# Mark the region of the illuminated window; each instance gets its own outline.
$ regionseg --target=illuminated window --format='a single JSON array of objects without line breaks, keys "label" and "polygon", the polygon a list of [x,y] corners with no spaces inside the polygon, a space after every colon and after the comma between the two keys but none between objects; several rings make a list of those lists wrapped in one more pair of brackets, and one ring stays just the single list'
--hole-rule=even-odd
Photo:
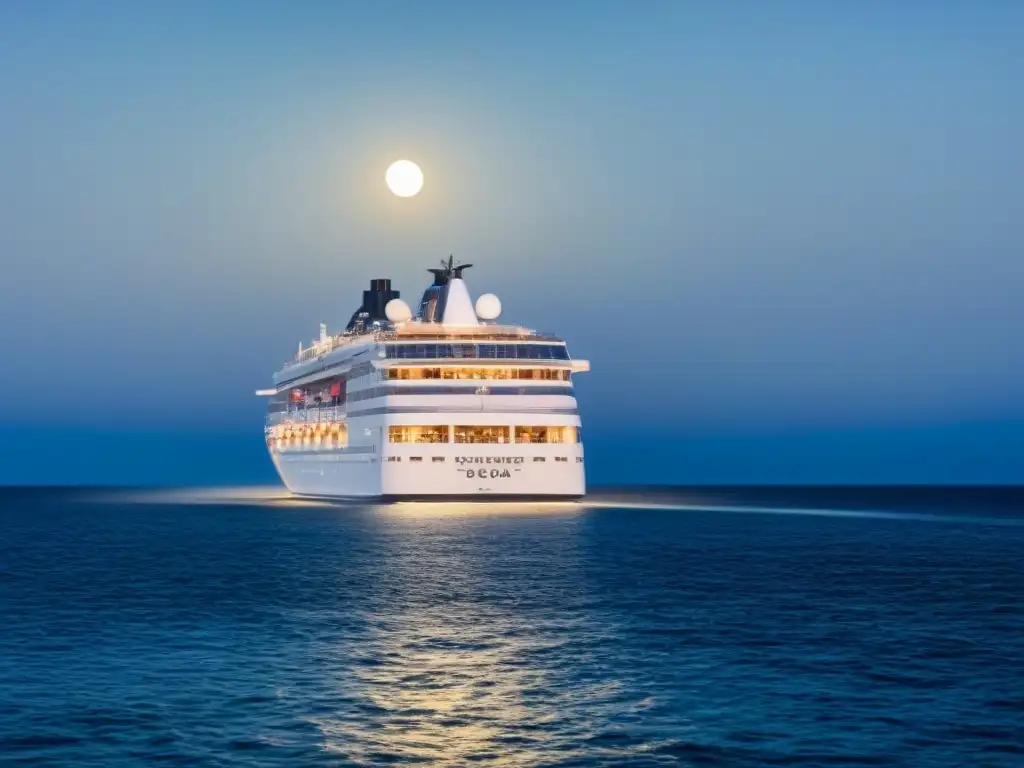
[{"label": "illuminated window", "polygon": [[566,369],[551,368],[535,369],[523,369],[490,367],[468,368],[449,366],[441,368],[392,368],[385,371],[386,380],[411,380],[434,379],[465,380],[535,380],[570,381],[570,371]]},{"label": "illuminated window", "polygon": [[441,344],[387,344],[386,349],[386,356],[391,359],[456,358],[497,359],[566,360],[570,359],[565,344],[479,344],[463,343]]},{"label": "illuminated window", "polygon": [[502,426],[454,426],[455,443],[506,443],[510,442],[509,436],[510,428]]},{"label": "illuminated window", "polygon": [[389,426],[389,443],[449,443],[449,434],[447,425],[429,425],[427,426]]},{"label": "illuminated window", "polygon": [[516,426],[515,431],[515,442],[520,443],[549,443],[562,444],[580,442],[577,428],[573,426]]},{"label": "illuminated window", "polygon": [[348,436],[347,425],[343,424],[332,424],[328,431],[332,442],[334,446],[341,448],[347,447],[348,443]]}]

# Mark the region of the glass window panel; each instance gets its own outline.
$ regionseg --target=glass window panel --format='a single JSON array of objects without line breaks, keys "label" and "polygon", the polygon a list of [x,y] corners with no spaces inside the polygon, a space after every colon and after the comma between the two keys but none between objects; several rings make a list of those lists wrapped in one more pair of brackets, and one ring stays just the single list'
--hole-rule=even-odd
[{"label": "glass window panel", "polygon": [[449,443],[449,431],[447,425],[428,425],[424,426],[389,426],[389,443],[414,443],[418,444],[429,443]]},{"label": "glass window panel", "polygon": [[547,442],[547,435],[544,427],[515,426],[515,443],[543,443]]},{"label": "glass window panel", "polygon": [[455,442],[467,444],[484,444],[505,443],[509,442],[509,428],[502,426],[468,426],[456,425],[454,429]]},{"label": "glass window panel", "polygon": [[574,426],[515,426],[515,442],[519,443],[558,444],[568,444],[580,442],[579,429]]}]

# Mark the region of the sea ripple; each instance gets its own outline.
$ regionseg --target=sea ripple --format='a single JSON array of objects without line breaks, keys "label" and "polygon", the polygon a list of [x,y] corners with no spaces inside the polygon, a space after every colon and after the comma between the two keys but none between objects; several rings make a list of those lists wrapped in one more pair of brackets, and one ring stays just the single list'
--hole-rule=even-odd
[{"label": "sea ripple", "polygon": [[295,503],[258,494],[148,495],[7,491],[0,498],[0,764],[93,766],[188,765],[765,766],[1024,766],[1024,528],[1017,518],[935,508],[910,514],[747,514],[735,507],[620,498],[575,505],[401,505],[385,507]]}]

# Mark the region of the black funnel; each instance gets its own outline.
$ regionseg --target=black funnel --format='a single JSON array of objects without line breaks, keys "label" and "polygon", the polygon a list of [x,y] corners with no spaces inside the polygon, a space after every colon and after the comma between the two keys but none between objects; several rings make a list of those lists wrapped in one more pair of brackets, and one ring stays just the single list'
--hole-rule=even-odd
[{"label": "black funnel", "polygon": [[391,289],[391,279],[379,278],[371,280],[369,290],[363,291],[363,301],[361,307],[354,312],[346,329],[353,330],[360,319],[366,324],[370,324],[375,321],[386,321],[385,307],[389,301],[400,297],[400,293]]}]

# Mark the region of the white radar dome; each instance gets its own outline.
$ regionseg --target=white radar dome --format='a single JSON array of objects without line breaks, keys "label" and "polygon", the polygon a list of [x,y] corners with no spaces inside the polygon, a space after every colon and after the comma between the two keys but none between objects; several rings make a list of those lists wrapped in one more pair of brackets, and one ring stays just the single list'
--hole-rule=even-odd
[{"label": "white radar dome", "polygon": [[479,296],[475,304],[476,315],[483,320],[495,320],[500,316],[502,309],[501,303],[499,299],[496,295],[488,293]]},{"label": "white radar dome", "polygon": [[395,323],[405,322],[411,319],[412,313],[408,304],[400,299],[396,298],[389,301],[385,307],[385,314],[388,320]]}]

